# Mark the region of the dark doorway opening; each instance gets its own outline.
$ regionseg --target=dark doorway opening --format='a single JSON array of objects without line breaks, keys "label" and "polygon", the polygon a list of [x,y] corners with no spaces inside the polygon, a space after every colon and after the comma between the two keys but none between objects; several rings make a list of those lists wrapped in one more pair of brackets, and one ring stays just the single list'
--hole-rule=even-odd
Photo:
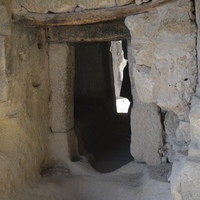
[{"label": "dark doorway opening", "polygon": [[97,43],[79,43],[75,44],[75,78],[74,101],[74,107],[75,129],[78,140],[80,154],[87,157],[92,166],[98,171],[105,173],[113,171],[130,162],[134,159],[133,158],[130,153],[130,140],[126,137],[129,130],[128,113],[117,113],[116,106],[116,97],[114,87],[113,65],[112,58],[110,51],[110,42],[99,42]]}]

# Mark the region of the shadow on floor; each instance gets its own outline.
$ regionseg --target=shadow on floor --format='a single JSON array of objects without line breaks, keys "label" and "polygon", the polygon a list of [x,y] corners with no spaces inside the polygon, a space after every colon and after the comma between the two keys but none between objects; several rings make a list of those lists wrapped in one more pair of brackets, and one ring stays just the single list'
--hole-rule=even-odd
[{"label": "shadow on floor", "polygon": [[100,107],[85,107],[79,110],[83,111],[78,115],[78,119],[75,121],[76,133],[79,140],[79,144],[82,143],[80,148],[84,148],[88,152],[93,155],[94,159],[91,161],[91,165],[92,165],[94,169],[102,173],[108,173],[113,171],[134,160],[130,153],[130,138],[128,138],[129,124],[128,119],[128,115],[124,113],[112,115],[109,115],[103,111]]},{"label": "shadow on floor", "polygon": [[93,153],[96,159],[95,158],[95,162],[92,163],[93,168],[98,171],[102,173],[108,173],[113,171],[134,160],[130,153],[130,140],[129,140],[125,137],[120,137],[122,138],[117,138],[109,141],[109,140],[106,141],[101,143],[100,146],[97,146]]}]

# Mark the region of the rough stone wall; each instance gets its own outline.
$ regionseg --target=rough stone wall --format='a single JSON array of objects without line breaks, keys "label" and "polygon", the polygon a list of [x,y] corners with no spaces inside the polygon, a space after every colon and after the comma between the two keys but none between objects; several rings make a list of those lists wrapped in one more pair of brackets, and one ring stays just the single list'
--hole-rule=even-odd
[{"label": "rough stone wall", "polygon": [[[184,200],[194,200],[199,199],[200,193],[199,189],[200,181],[199,176],[200,178],[200,150],[199,152],[200,146],[200,137],[199,139],[200,132],[200,128],[199,124],[200,114],[199,112],[200,108],[200,100],[199,96],[200,92],[199,88],[199,84],[198,84],[195,97],[194,95],[191,105],[191,110],[189,115],[190,125],[190,136],[191,142],[190,142],[188,155],[180,153],[176,154],[175,161],[173,167],[171,178],[171,188],[174,199],[177,200],[181,199]],[[196,22],[199,27],[200,21],[200,2],[197,0],[195,0],[196,12]],[[197,50],[198,68],[200,63],[200,42],[199,44],[200,38],[200,30],[198,27],[197,37]],[[199,69],[198,72],[199,75]]]},{"label": "rough stone wall", "polygon": [[[144,103],[155,103],[164,110],[170,110],[174,112],[178,119],[177,126],[175,122],[166,115],[165,124],[165,129],[166,133],[165,140],[166,144],[160,152],[167,159],[173,162],[175,152],[180,151],[187,152],[190,140],[189,125],[189,104],[196,88],[197,80],[196,51],[196,27],[192,13],[193,9],[191,1],[184,0],[180,0],[174,3],[161,7],[155,12],[126,17],[126,24],[130,31],[132,37],[130,50],[131,54],[129,61],[132,66],[130,72],[133,82],[133,88],[135,88],[140,101]],[[132,126],[134,131],[132,131],[132,152],[137,149],[134,145],[134,140],[145,141],[147,137],[135,134],[140,130],[135,131],[134,126],[136,118],[134,111],[138,107],[134,104],[132,115]],[[172,132],[173,127],[168,126],[170,123],[177,128]],[[157,126],[155,122],[155,126],[160,127],[159,122]],[[154,149],[156,145],[152,145]],[[158,147],[155,148],[159,151]]]},{"label": "rough stone wall", "polygon": [[163,146],[163,142],[161,118],[160,109],[156,104],[152,103],[151,104],[142,102],[139,98],[137,93],[135,84],[133,75],[132,77],[134,66],[134,61],[133,63],[134,57],[132,51],[132,46],[130,40],[128,43],[128,53],[129,67],[129,71],[131,83],[133,102],[133,106],[131,110],[131,116],[130,120],[131,126],[131,153],[135,160],[141,162],[145,162],[149,165],[157,165],[161,163],[161,156],[160,151]]},{"label": "rough stone wall", "polygon": [[192,17],[191,2],[187,0],[180,0],[175,3],[160,7],[156,12],[131,16],[126,19],[126,24],[130,30],[132,38],[132,50],[134,57],[134,66],[133,73],[136,89],[140,100],[147,103],[154,103],[166,110],[171,110],[178,114],[180,119],[187,120],[188,112],[188,104],[193,96],[197,81],[196,52],[196,27]]},{"label": "rough stone wall", "polygon": [[137,3],[135,4],[139,5],[147,2],[151,0],[135,0],[137,1],[131,0],[81,0],[50,0],[52,1],[46,0],[14,0],[12,1],[13,5],[13,12],[16,13],[34,12],[37,13],[46,13],[51,12],[55,13],[72,12],[79,12],[83,10],[91,9],[108,8],[108,7],[123,6],[132,3]]},{"label": "rough stone wall", "polygon": [[132,133],[131,138],[131,153],[135,160],[141,162],[145,162],[149,165],[157,165],[161,163],[161,156],[159,151],[161,150],[163,146],[162,129],[161,121],[160,110],[155,104],[151,104],[143,103],[142,102],[138,100],[137,93],[134,91],[132,91],[134,97],[133,100],[134,102],[131,114],[131,129]]},{"label": "rough stone wall", "polygon": [[0,193],[1,199],[7,193],[11,193],[11,191],[32,183],[40,177],[40,172],[43,164],[47,163],[48,157],[48,108],[49,85],[48,82],[48,67],[45,36],[43,29],[30,28],[26,28],[15,26],[11,23],[11,16],[10,12],[9,1],[0,1],[0,9],[1,13],[0,18],[0,88],[1,95],[0,102]]},{"label": "rough stone wall", "polygon": [[[156,133],[154,138],[159,140],[155,144],[140,153],[154,152],[137,160],[149,163],[156,160],[153,164],[160,162],[160,156],[158,152],[162,143],[160,118],[156,104],[164,109],[171,110],[178,115],[179,124],[172,120],[173,131],[167,124],[170,113],[166,116],[165,126],[168,132],[168,136],[172,135],[172,139],[166,140],[171,145],[173,138],[181,143],[181,147],[176,150],[171,178],[173,199],[184,199],[188,200],[199,199],[199,162],[200,158],[199,121],[199,86],[191,104],[192,109],[188,118],[188,106],[194,93],[197,80],[196,57],[196,28],[193,21],[191,0],[178,0],[177,2],[160,8],[155,12],[128,17],[126,21],[132,35],[132,42],[131,51],[134,56],[131,61],[133,65],[132,78],[132,83],[137,92],[139,103],[144,110],[143,103],[154,108],[156,123],[149,121],[150,132],[155,128]],[[32,183],[40,177],[39,173],[42,167],[52,159],[63,159],[64,155],[68,162],[68,145],[75,141],[73,137],[73,131],[72,125],[66,126],[72,129],[54,130],[58,135],[52,134],[49,141],[49,91],[48,68],[47,49],[44,31],[40,29],[15,26],[11,23],[11,1],[0,0],[0,98],[0,195],[2,199],[4,194],[11,193],[11,191]],[[67,6],[65,1],[36,1],[12,0],[13,12],[36,12],[40,13],[55,12],[66,12],[120,5],[124,5],[133,1],[94,1],[91,5],[89,1],[68,1]],[[146,129],[140,140],[150,143],[152,137],[146,138]],[[197,21],[199,25],[199,15],[200,5],[198,0],[196,0]],[[191,141],[187,158],[187,151],[182,144]],[[138,124],[136,119],[132,113],[132,124]],[[149,113],[149,109],[139,113]],[[62,150],[65,154],[59,157]],[[150,127],[153,123],[157,127]],[[144,117],[153,117],[148,114]],[[138,0],[137,4],[143,3]],[[66,135],[65,130],[70,132]],[[190,135],[188,130],[190,124]],[[48,152],[49,147],[52,152]],[[198,43],[198,52],[200,47]]]}]

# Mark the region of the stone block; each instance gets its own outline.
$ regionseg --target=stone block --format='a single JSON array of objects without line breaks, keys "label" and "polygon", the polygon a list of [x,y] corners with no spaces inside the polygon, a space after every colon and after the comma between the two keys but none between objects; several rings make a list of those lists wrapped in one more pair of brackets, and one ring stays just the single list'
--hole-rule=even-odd
[{"label": "stone block", "polygon": [[49,49],[49,68],[50,84],[51,90],[50,105],[49,103],[50,109],[50,115],[51,125],[52,132],[66,132],[74,127],[73,116],[73,101],[74,67],[74,50],[73,46],[65,44],[50,44]]},{"label": "stone block", "polygon": [[188,143],[190,140],[190,123],[188,122],[180,121],[179,125],[176,131],[176,135],[177,141],[185,143]]},{"label": "stone block", "polygon": [[112,7],[116,6],[116,4],[115,0],[92,0],[94,1],[88,0],[78,0],[78,6],[84,9],[96,9],[101,8]]},{"label": "stone block", "polygon": [[47,1],[48,9],[48,11],[55,13],[71,12],[75,10],[76,7],[78,2],[76,1],[78,0],[50,0],[52,1]]},{"label": "stone block", "polygon": [[154,104],[149,104],[140,102],[137,98],[137,95],[135,91],[133,94],[133,102],[134,102],[131,114],[131,127],[132,131],[131,142],[131,153],[135,160],[141,162],[145,162],[149,165],[155,165],[160,164],[161,160],[159,152],[163,145],[162,130],[159,108]]},{"label": "stone block", "polygon": [[146,104],[142,103],[139,105],[135,106],[135,108],[133,108],[132,117],[133,118],[132,123],[132,136],[131,149],[131,153],[135,160],[141,162],[145,162],[149,165],[155,165],[160,164],[160,157],[159,153],[158,153],[163,144],[162,143],[162,130],[157,106],[152,104]]},{"label": "stone block", "polygon": [[50,148],[50,159],[52,164],[68,166],[71,161],[79,160],[78,147],[77,141],[74,130],[72,130],[66,133],[51,133],[49,134]]},{"label": "stone block", "polygon": [[121,6],[129,4],[133,2],[133,0],[116,0],[117,6]]},{"label": "stone block", "polygon": [[141,0],[135,0],[135,3],[138,5],[140,5],[144,2]]},{"label": "stone block", "polygon": [[8,79],[6,73],[6,63],[5,46],[5,38],[0,36],[0,95],[1,93],[0,97],[0,101],[3,102],[8,100]]},{"label": "stone block", "polygon": [[[77,5],[77,1],[75,0],[13,0],[15,1],[13,5],[15,5],[19,4],[20,6],[25,8],[26,10],[30,12],[43,13],[51,12],[56,13],[69,12],[74,11]],[[14,12],[17,12],[17,9],[16,8],[12,8],[16,11]],[[18,11],[19,13],[22,8],[17,8],[19,9]]]}]

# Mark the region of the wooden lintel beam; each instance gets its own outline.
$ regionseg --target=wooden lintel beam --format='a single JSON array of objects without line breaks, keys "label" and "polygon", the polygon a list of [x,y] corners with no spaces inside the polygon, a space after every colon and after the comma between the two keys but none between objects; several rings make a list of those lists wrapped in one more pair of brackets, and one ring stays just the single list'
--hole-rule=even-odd
[{"label": "wooden lintel beam", "polygon": [[112,22],[93,24],[77,26],[70,26],[54,27],[50,27],[46,29],[46,33],[48,41],[51,42],[69,42],[73,43],[86,42],[94,42],[113,41],[131,39],[130,33],[127,27],[125,26],[124,21],[112,21]]},{"label": "wooden lintel beam", "polygon": [[143,5],[130,4],[125,6],[101,9],[91,10],[87,10],[80,12],[63,13],[57,14],[45,14],[29,13],[22,15],[15,15],[14,17],[14,21],[15,23],[27,26],[57,26],[72,25],[76,25],[89,24],[102,22],[109,21],[124,19],[126,16],[138,14],[148,12],[160,6],[177,1],[175,0],[157,0],[156,2],[152,2],[141,4]]}]

